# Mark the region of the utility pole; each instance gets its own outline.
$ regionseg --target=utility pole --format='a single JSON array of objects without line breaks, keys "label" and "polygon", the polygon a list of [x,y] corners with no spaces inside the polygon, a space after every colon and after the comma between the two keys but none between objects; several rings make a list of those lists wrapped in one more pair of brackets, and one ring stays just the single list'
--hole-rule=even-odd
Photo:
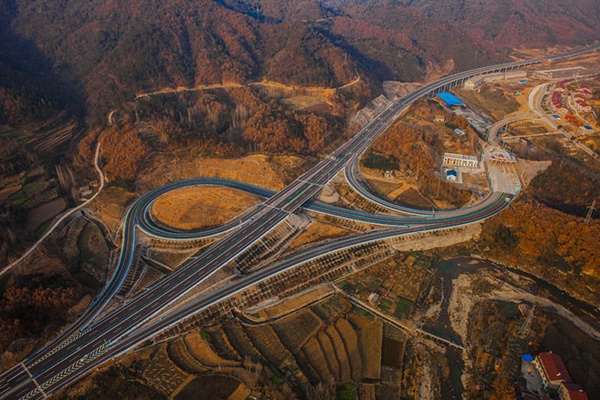
[{"label": "utility pole", "polygon": [[595,208],[596,200],[594,200],[588,209],[588,212],[585,218],[584,223],[587,225],[589,225],[593,212],[597,209]]}]

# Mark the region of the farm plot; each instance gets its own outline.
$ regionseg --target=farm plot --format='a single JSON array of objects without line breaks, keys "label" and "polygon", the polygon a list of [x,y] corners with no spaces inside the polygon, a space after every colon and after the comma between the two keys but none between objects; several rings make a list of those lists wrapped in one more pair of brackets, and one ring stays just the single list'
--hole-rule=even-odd
[{"label": "farm plot", "polygon": [[224,331],[232,346],[236,349],[238,353],[244,356],[250,357],[253,361],[258,362],[262,362],[262,356],[256,349],[242,328],[239,324],[231,324],[223,327],[223,331]]},{"label": "farm plot", "polygon": [[242,359],[239,354],[230,342],[224,331],[219,327],[206,330],[208,340],[212,347],[218,354],[230,360],[234,360],[238,361]]},{"label": "farm plot", "polygon": [[340,295],[336,295],[330,297],[323,301],[311,307],[312,310],[321,318],[327,322],[331,323],[336,320],[339,316],[345,312],[349,311],[351,307],[349,303]]},{"label": "farm plot", "polygon": [[325,384],[334,383],[335,379],[329,367],[322,349],[316,338],[311,337],[302,348],[302,352],[314,370],[318,375],[320,381]]},{"label": "farm plot", "polygon": [[362,373],[363,369],[361,356],[358,343],[358,338],[356,332],[350,323],[345,318],[341,318],[336,321],[335,325],[336,329],[340,336],[341,340],[342,340],[347,351],[347,355],[351,371],[352,380],[357,381],[362,380]]},{"label": "farm plot", "polygon": [[320,329],[322,324],[320,319],[315,316],[310,310],[304,310],[274,323],[273,324],[273,328],[287,349],[296,354],[305,342]]},{"label": "farm plot", "polygon": [[190,355],[202,364],[208,367],[229,366],[236,366],[240,364],[235,361],[231,361],[220,357],[211,347],[208,341],[202,338],[201,333],[195,332],[188,335],[183,338],[187,346]]},{"label": "farm plot", "polygon": [[246,333],[258,351],[272,364],[279,367],[290,355],[282,343],[273,329],[270,325],[262,325],[260,326],[245,326],[244,329]]},{"label": "farm plot", "polygon": [[166,344],[160,346],[143,374],[144,379],[153,387],[168,396],[187,379],[187,374],[178,368],[170,359],[167,353]]},{"label": "farm plot", "polygon": [[352,312],[349,316],[349,321],[357,332],[358,338],[359,349],[363,363],[363,379],[370,381],[379,381],[381,370],[382,329],[384,324],[378,319],[370,320],[362,316]]},{"label": "farm plot", "polygon": [[337,359],[336,353],[330,338],[322,329],[317,335],[317,340],[323,353],[324,357],[331,372],[337,382],[341,381],[340,365]]},{"label": "farm plot", "polygon": [[343,382],[347,382],[351,380],[351,372],[346,348],[339,334],[334,325],[330,325],[325,329],[325,333],[331,341],[334,350],[335,356],[338,362],[340,372],[339,376],[338,381]]},{"label": "farm plot", "polygon": [[174,364],[184,371],[191,374],[199,374],[207,370],[194,358],[190,355],[182,338],[179,338],[175,340],[168,343],[167,348],[167,352],[170,358]]}]

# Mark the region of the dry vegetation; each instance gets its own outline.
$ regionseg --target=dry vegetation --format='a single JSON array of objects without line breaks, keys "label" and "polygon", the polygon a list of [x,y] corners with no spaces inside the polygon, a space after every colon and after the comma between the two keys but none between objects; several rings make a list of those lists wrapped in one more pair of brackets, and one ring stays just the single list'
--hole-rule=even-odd
[{"label": "dry vegetation", "polygon": [[507,115],[519,110],[521,104],[510,94],[505,94],[505,89],[498,85],[486,84],[478,91],[461,88],[456,90],[457,95],[468,104],[476,109],[484,112],[488,115],[495,121],[500,121]]},{"label": "dry vegetation", "polygon": [[143,191],[174,180],[198,177],[217,177],[233,179],[275,190],[280,190],[309,167],[305,159],[294,156],[268,156],[259,154],[240,158],[226,158],[206,157],[200,150],[193,149],[186,151],[179,151],[167,154],[159,153],[152,155],[140,172],[136,184],[137,188]]},{"label": "dry vegetation", "polygon": [[165,194],[157,199],[152,208],[152,213],[161,224],[177,229],[189,231],[197,229],[222,225],[258,202],[258,197],[248,193],[229,188],[207,186],[178,189]]},{"label": "dry vegetation", "polygon": [[273,324],[273,327],[283,343],[292,353],[296,353],[303,345],[308,338],[318,331],[322,324],[319,318],[316,317],[311,311],[303,310],[281,320]]},{"label": "dry vegetation", "polygon": [[329,224],[314,220],[307,230],[291,242],[289,249],[291,249],[302,246],[309,243],[319,242],[326,239],[342,237],[351,234],[350,230],[345,229]]},{"label": "dry vegetation", "polygon": [[114,186],[110,186],[102,191],[96,200],[90,204],[90,208],[92,208],[98,216],[110,229],[114,230],[121,220],[128,204],[132,202],[135,198],[134,194],[122,188]]},{"label": "dry vegetation", "polygon": [[600,304],[600,294],[597,290],[600,274],[600,250],[597,239],[600,235],[600,223],[596,220],[592,220],[589,225],[583,224],[583,219],[574,217],[553,209],[529,199],[525,199],[514,204],[506,211],[486,221],[483,226],[483,230],[479,244],[486,254],[538,276],[566,290],[576,297],[595,305]]}]

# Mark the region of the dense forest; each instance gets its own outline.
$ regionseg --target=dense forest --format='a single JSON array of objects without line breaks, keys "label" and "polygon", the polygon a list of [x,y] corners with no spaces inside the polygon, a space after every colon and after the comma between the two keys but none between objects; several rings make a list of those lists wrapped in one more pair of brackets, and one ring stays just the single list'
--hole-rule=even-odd
[{"label": "dense forest", "polygon": [[58,274],[47,277],[37,274],[17,277],[14,283],[3,290],[0,294],[0,353],[4,352],[9,344],[17,338],[36,336],[41,334],[51,321],[55,323],[65,322],[65,312],[79,301],[83,295],[82,290]]},{"label": "dense forest", "polygon": [[488,254],[504,262],[508,262],[523,270],[528,271],[573,293],[578,297],[596,305],[600,304],[600,294],[597,290],[600,279],[600,247],[597,242],[600,235],[600,222],[592,220],[589,225],[584,224],[583,220],[550,208],[531,199],[526,198],[511,205],[507,210],[485,222],[480,245]]},{"label": "dense forest", "polygon": [[[560,7],[556,1],[547,6],[528,1],[501,5],[489,2],[457,6],[425,1],[403,3],[394,1],[361,2],[355,1],[331,1],[213,0],[156,2],[152,0],[140,0],[129,2],[104,0],[57,2],[45,0],[2,2],[0,15],[4,21],[3,37],[11,37],[11,70],[18,75],[28,71],[27,62],[35,54],[36,65],[44,70],[47,78],[43,94],[35,95],[36,90],[24,83],[11,88],[12,82],[0,82],[6,93],[2,115],[29,114],[47,97],[47,87],[60,87],[75,107],[83,97],[92,121],[101,122],[110,110],[133,98],[137,93],[171,87],[266,79],[301,86],[340,86],[360,76],[368,80],[422,80],[430,73],[442,67],[460,70],[506,58],[505,46],[523,43],[526,37],[530,45],[583,44],[598,32],[598,6],[589,0],[577,0],[578,6]],[[500,12],[506,15],[501,25],[490,17]],[[28,90],[19,92],[21,86]]]},{"label": "dense forest", "polygon": [[530,186],[531,193],[539,200],[552,207],[566,212],[580,216],[584,216],[588,208],[594,200],[600,201],[600,181],[597,175],[589,170],[586,174],[582,167],[575,167],[561,161],[554,161],[548,169],[534,178]]},{"label": "dense forest", "polygon": [[534,0],[498,0],[460,1],[416,0],[324,0],[324,4],[345,9],[355,5],[367,8],[395,9],[399,4],[404,4],[424,16],[452,23],[466,28],[471,36],[487,42],[493,42],[494,46],[512,48],[524,46],[541,48],[552,44],[569,44],[590,42],[596,39],[600,26],[597,16],[600,11],[600,4],[593,0],[580,0],[567,2],[559,0],[538,1]]}]

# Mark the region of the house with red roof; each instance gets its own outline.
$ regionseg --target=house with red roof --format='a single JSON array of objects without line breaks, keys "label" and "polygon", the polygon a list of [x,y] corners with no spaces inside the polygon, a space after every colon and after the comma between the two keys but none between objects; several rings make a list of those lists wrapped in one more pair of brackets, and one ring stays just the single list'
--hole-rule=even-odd
[{"label": "house with red roof", "polygon": [[586,393],[578,384],[566,382],[562,382],[557,390],[561,400],[588,400],[588,397]]},{"label": "house with red roof", "polygon": [[540,374],[543,386],[548,387],[556,388],[563,382],[571,382],[571,379],[564,365],[560,356],[551,352],[544,352],[546,353],[541,353],[536,356],[534,361],[534,365]]}]

